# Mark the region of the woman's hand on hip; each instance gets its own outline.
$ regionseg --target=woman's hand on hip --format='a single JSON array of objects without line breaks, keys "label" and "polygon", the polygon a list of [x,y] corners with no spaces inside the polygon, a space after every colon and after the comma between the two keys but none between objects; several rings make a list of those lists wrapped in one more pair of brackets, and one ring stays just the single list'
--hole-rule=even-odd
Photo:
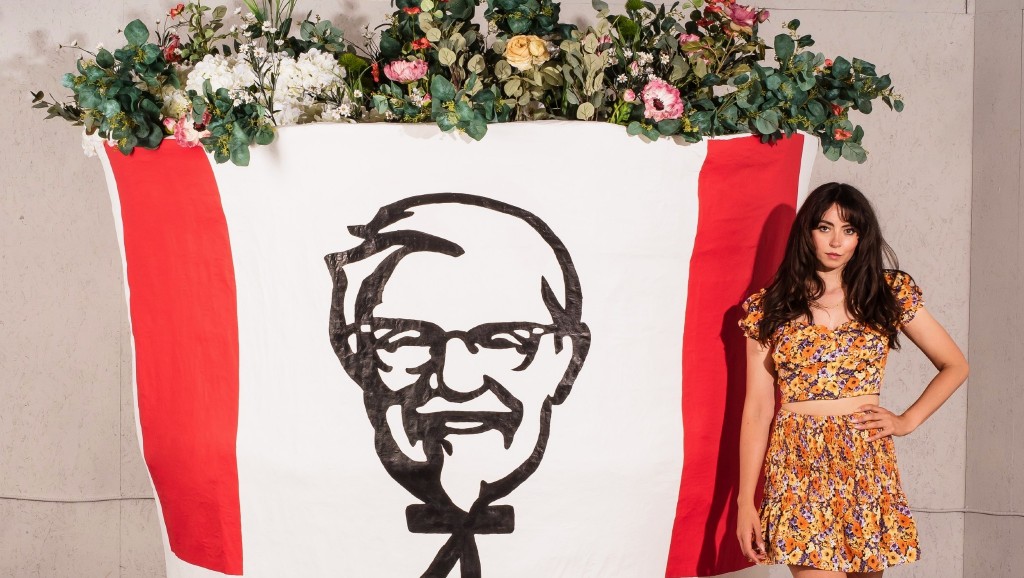
[{"label": "woman's hand on hip", "polygon": [[867,430],[871,431],[868,441],[874,441],[889,436],[903,436],[912,432],[914,428],[907,419],[900,415],[895,414],[887,409],[873,404],[859,406],[858,410],[861,414],[851,418],[854,428],[861,430]]}]

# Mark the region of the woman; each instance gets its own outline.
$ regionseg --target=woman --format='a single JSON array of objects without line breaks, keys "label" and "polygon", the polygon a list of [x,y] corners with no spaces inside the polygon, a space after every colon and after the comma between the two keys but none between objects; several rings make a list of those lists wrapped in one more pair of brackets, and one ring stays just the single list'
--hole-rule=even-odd
[{"label": "woman", "polygon": [[[908,435],[941,406],[966,379],[969,367],[960,349],[923,306],[922,293],[907,273],[883,267],[884,258],[896,267],[895,254],[882,238],[876,217],[866,198],[852,186],[830,182],[814,190],[796,215],[782,263],[771,285],[745,300],[746,316],[739,324],[747,336],[747,390],[742,420],[737,534],[744,554],[755,563],[788,564],[795,578],[837,576],[880,577],[886,567],[915,561],[918,555],[917,530],[899,480],[892,437]],[[901,415],[879,406],[879,393],[889,348],[898,348],[901,331],[928,356],[938,371],[916,402]],[[759,513],[755,505],[755,489],[763,462],[765,474],[764,499]],[[782,407],[775,415],[775,385],[780,389]]]}]

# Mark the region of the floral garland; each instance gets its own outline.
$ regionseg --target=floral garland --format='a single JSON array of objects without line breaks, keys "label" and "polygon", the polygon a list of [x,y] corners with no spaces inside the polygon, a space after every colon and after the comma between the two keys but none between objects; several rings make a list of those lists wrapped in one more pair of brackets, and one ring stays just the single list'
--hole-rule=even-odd
[{"label": "floral garland", "polygon": [[311,122],[434,122],[444,131],[458,130],[480,140],[491,123],[541,119],[597,120],[625,126],[628,133],[650,140],[671,136],[692,143],[711,136],[752,132],[768,143],[802,130],[819,137],[825,157],[864,162],[863,129],[849,121],[850,110],[869,113],[876,98],[898,112],[904,108],[887,75],[878,75],[872,63],[812,52],[813,38],[798,33],[799,21],[791,21],[772,43],[773,63],[765,60],[768,47],[757,31],[770,12],[725,0],[697,0],[658,6],[642,0],[627,0],[623,14],[612,14],[604,0],[594,0],[595,23],[583,29],[559,21],[559,4],[550,0],[486,0],[486,31],[473,22],[478,0],[394,0],[395,10],[377,30],[364,29],[361,47],[349,42],[331,22],[308,14],[296,27],[292,16],[296,0],[244,0],[249,12],[235,9],[236,24],[226,25],[227,7],[210,8],[198,0],[173,6],[153,33],[138,19],[124,28],[126,44],[112,52],[101,45],[93,51],[71,44],[84,54],[61,83],[73,93],[68,101],[47,101],[42,91],[33,93],[33,104],[111,142],[127,155],[136,147],[155,148],[170,134],[181,147],[202,146],[220,162],[248,165],[250,146],[272,143],[276,127]]}]

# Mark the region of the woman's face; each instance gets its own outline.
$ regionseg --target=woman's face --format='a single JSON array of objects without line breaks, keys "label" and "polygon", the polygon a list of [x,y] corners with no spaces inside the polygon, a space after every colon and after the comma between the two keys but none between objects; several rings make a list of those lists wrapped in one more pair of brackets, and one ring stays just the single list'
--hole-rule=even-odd
[{"label": "woman's face", "polygon": [[814,241],[816,256],[822,271],[830,271],[843,268],[853,256],[859,240],[859,236],[857,230],[840,216],[838,205],[833,204],[824,213],[816,228],[812,230],[812,237]]}]

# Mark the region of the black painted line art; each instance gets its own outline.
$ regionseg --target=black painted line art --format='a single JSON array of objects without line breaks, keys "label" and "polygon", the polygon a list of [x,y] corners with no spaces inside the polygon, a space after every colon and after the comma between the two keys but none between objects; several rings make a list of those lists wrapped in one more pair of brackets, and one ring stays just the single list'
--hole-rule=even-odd
[{"label": "black painted line art", "polygon": [[[349,250],[325,256],[334,285],[329,327],[331,343],[346,372],[363,389],[365,410],[375,431],[375,450],[388,474],[421,502],[405,509],[409,532],[451,534],[422,577],[446,578],[458,562],[462,578],[480,578],[481,566],[475,535],[511,533],[515,527],[513,506],[493,503],[507,496],[537,469],[549,440],[551,408],[567,399],[590,346],[590,330],[582,320],[582,288],[569,252],[554,233],[538,216],[517,207],[481,196],[445,193],[410,197],[380,208],[371,221],[348,230],[363,241]],[[358,269],[364,275],[360,280],[351,270]]]}]

